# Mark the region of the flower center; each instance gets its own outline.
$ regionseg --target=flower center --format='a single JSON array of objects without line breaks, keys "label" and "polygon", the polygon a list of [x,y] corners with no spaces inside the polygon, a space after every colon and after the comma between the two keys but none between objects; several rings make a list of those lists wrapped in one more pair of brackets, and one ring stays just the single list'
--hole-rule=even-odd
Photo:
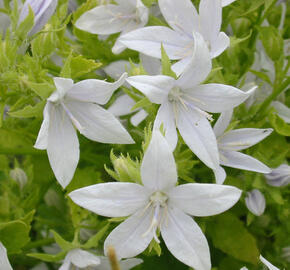
[{"label": "flower center", "polygon": [[157,229],[163,221],[164,216],[168,215],[167,214],[167,203],[168,197],[165,193],[158,191],[157,191],[151,195],[149,204],[147,205],[145,209],[146,209],[151,206],[152,206],[151,221],[150,225],[148,229],[142,236],[144,237],[150,233],[153,232],[153,236],[157,243],[161,243],[160,242],[157,236],[156,231]]}]

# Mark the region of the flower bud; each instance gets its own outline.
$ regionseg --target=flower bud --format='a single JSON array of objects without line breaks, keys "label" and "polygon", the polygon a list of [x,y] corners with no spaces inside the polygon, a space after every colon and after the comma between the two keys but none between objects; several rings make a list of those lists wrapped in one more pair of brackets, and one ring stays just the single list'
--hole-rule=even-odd
[{"label": "flower bud", "polygon": [[254,215],[258,216],[262,215],[264,212],[266,204],[264,196],[259,190],[255,189],[247,193],[247,197],[245,199],[246,205],[250,212],[251,211]]},{"label": "flower bud", "polygon": [[25,171],[20,168],[16,168],[10,171],[10,178],[11,178],[16,181],[19,185],[21,189],[24,187],[27,182],[28,178],[27,180],[27,176],[25,172]]},{"label": "flower bud", "polygon": [[34,13],[34,26],[30,32],[29,34],[32,35],[40,31],[43,27],[48,21],[51,17],[55,11],[57,4],[57,0],[26,0],[20,14],[19,21],[20,22],[21,22],[26,18],[29,13],[29,6],[30,6]]},{"label": "flower bud", "polygon": [[279,168],[273,169],[271,173],[265,175],[268,184],[272,186],[277,186],[277,187],[281,186],[285,186],[289,184],[290,184],[290,166],[285,164],[283,164],[278,167]]}]

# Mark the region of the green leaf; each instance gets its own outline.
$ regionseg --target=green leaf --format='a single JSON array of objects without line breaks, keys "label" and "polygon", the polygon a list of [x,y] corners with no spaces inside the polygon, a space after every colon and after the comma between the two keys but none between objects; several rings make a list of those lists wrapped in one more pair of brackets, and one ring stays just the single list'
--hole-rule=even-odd
[{"label": "green leaf", "polygon": [[142,98],[140,101],[139,101],[135,103],[135,104],[131,109],[132,112],[137,109],[152,105],[152,103],[150,101],[147,97]]},{"label": "green leaf", "polygon": [[249,33],[249,34],[242,38],[232,37],[230,37],[230,46],[233,47],[234,47],[239,44],[247,40],[251,37],[252,33],[252,29]]},{"label": "green leaf", "polygon": [[213,218],[213,222],[210,223],[207,231],[211,238],[215,247],[223,251],[224,253],[244,262],[248,262],[256,265],[258,262],[258,258],[260,254],[259,250],[258,250],[255,238],[249,233],[242,222],[234,215],[230,213],[226,213]]},{"label": "green leaf", "polygon": [[89,249],[97,247],[99,242],[107,231],[109,227],[109,224],[108,224],[105,226],[100,230],[85,243],[82,247],[82,248],[87,249]]},{"label": "green leaf", "polygon": [[272,85],[272,83],[268,75],[265,73],[250,69],[249,71],[255,75],[262,80],[266,82],[271,85]]},{"label": "green leaf", "polygon": [[46,101],[42,101],[33,106],[29,105],[20,110],[13,112],[9,112],[9,116],[10,115],[13,117],[19,118],[23,118],[38,117],[42,115],[43,109],[46,103]]},{"label": "green leaf", "polygon": [[1,241],[6,248],[9,254],[10,253],[18,253],[22,250],[20,249],[25,246],[30,240],[29,236],[30,228],[25,222],[20,220],[15,220],[17,221],[12,221],[5,223],[0,223],[0,237]]},{"label": "green leaf", "polygon": [[34,15],[33,11],[30,6],[29,8],[29,12],[27,16],[20,24],[17,28],[16,30],[16,34],[20,40],[24,40],[28,35],[29,31],[33,28],[34,24]]},{"label": "green leaf", "polygon": [[272,126],[275,130],[275,131],[281,135],[286,136],[290,136],[290,125],[286,123],[286,122],[275,113],[271,113],[269,116],[269,120]]},{"label": "green leaf", "polygon": [[71,78],[78,78],[95,70],[99,68],[102,64],[103,63],[98,63],[91,59],[87,59],[80,55],[76,57],[73,57],[71,60],[70,66],[71,70]]},{"label": "green leaf", "polygon": [[260,38],[267,54],[273,61],[277,61],[283,54],[283,39],[280,34],[278,29],[273,26],[268,26],[264,27],[258,27],[259,33]]},{"label": "green leaf", "polygon": [[64,251],[68,251],[74,248],[76,247],[72,244],[73,243],[67,241],[61,237],[58,233],[53,230],[51,230],[52,233],[56,242],[61,248]]},{"label": "green leaf", "polygon": [[30,257],[31,257],[47,262],[58,262],[65,258],[66,252],[67,251],[64,251],[54,255],[50,254],[34,253],[30,253],[26,255]]},{"label": "green leaf", "polygon": [[55,90],[55,86],[49,83],[50,82],[38,83],[27,81],[25,81],[25,84],[34,92],[43,99],[47,99]]},{"label": "green leaf", "polygon": [[162,74],[168,76],[170,76],[176,79],[177,78],[175,73],[172,71],[171,66],[171,62],[162,44],[161,45],[161,53],[162,59],[161,57],[162,69]]}]

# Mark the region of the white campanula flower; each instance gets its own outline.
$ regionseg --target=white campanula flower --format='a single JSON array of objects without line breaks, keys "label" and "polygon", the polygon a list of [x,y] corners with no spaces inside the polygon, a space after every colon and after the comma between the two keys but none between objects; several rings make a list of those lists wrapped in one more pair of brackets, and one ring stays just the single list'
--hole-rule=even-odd
[{"label": "white campanula flower", "polygon": [[141,176],[143,185],[123,182],[97,184],[73,191],[69,195],[75,203],[99,215],[110,217],[129,217],[109,234],[104,244],[105,254],[109,247],[113,246],[119,259],[133,257],[143,252],[154,238],[159,243],[158,235],[159,229],[166,245],[170,252],[178,259],[189,266],[197,270],[210,270],[211,266],[209,249],[207,241],[202,231],[191,216],[203,217],[219,214],[231,208],[240,198],[241,191],[235,187],[212,184],[188,184],[176,186],[177,182],[177,171],[173,154],[166,140],[159,130],[154,130],[151,141],[145,153],[141,166]]},{"label": "white campanula flower", "polygon": [[185,142],[188,146],[198,157],[203,162],[210,168],[215,169],[219,168],[219,157],[216,138],[211,125],[208,120],[213,120],[211,115],[206,112],[218,113],[239,105],[249,97],[254,89],[246,93],[234,87],[221,84],[202,84],[210,72],[212,66],[209,51],[201,35],[197,33],[195,35],[194,52],[190,62],[187,68],[181,76],[176,80],[171,77],[162,75],[154,76],[133,76],[128,78],[127,82],[147,96],[150,101],[157,104],[161,104],[155,120],[154,127],[159,128],[162,124],[165,131],[165,135],[173,150],[178,141],[177,129]]},{"label": "white campanula flower", "polygon": [[29,13],[29,8],[30,6],[34,13],[34,26],[32,29],[29,34],[31,35],[36,33],[40,31],[48,21],[54,13],[57,6],[58,1],[56,0],[26,0],[21,11],[19,19],[19,22],[21,22],[26,18]]},{"label": "white campanula flower", "polygon": [[[258,160],[250,156],[238,151],[246,149],[256,144],[265,138],[270,135],[273,130],[271,128],[265,129],[245,128],[227,131],[226,130],[231,120],[232,114],[232,110],[221,113],[220,117],[216,123],[214,127],[214,131],[217,138],[220,160],[220,165],[239,169],[246,170],[263,173],[270,173],[271,169]],[[226,174],[224,169],[220,166],[215,172],[216,182],[222,184],[226,178]]]},{"label": "white campanula flower", "polygon": [[266,175],[265,176],[267,180],[267,183],[272,186],[278,186],[276,187],[283,186],[288,186],[286,185],[290,184],[290,166],[286,164],[283,164],[278,167],[272,170],[272,172]]},{"label": "white campanula flower", "polygon": [[261,216],[264,213],[266,205],[265,197],[264,196],[259,190],[255,189],[247,193],[245,200],[247,208],[255,215],[257,216]]},{"label": "white campanula flower", "polygon": [[124,82],[128,74],[123,74],[118,81],[111,83],[105,81],[92,79],[85,80],[74,84],[71,79],[61,78],[54,78],[56,90],[47,100],[44,110],[44,119],[35,144],[35,148],[47,150],[50,164],[59,183],[65,188],[70,182],[73,176],[79,160],[79,144],[76,129],[83,135],[92,140],[103,143],[126,144],[134,143],[131,137],[125,129],[115,117],[114,115],[100,106],[107,103],[115,90],[121,86]]},{"label": "white campanula flower", "polygon": [[[142,109],[137,109],[133,111],[130,109],[137,103],[129,96],[125,94],[118,97],[113,104],[109,107],[108,111],[112,112],[116,116],[120,116],[127,115],[133,113],[135,114],[129,119],[134,126],[138,126],[148,115],[146,111]],[[103,69],[108,75],[114,79],[118,78],[123,72],[127,72],[131,69],[131,65],[129,61],[120,60],[110,64]],[[147,73],[151,75],[155,75],[160,74],[161,70],[161,63],[158,59],[147,56],[143,54],[140,54],[140,60],[144,69]],[[129,88],[131,87],[127,82],[123,85]]]},{"label": "white campanula flower", "polygon": [[[116,4],[107,4],[98,6],[84,13],[77,21],[75,25],[79,29],[95,34],[108,35],[121,32],[121,36],[126,33],[146,25],[148,21],[149,11],[147,7],[143,4],[141,0],[116,0]],[[119,43],[118,38],[112,50],[115,53],[119,53],[123,51],[126,47]]]},{"label": "white campanula flower", "polygon": [[81,249],[74,249],[70,251],[69,251],[66,256],[63,263],[59,269],[60,270],[70,270],[75,269],[79,270],[84,269],[91,266],[95,266],[100,265],[101,261],[99,257],[91,253]]},{"label": "white campanula flower", "polygon": [[[152,26],[139,29],[130,32],[120,37],[120,42],[129,48],[157,58],[161,58],[161,44],[163,45],[170,59],[179,61],[171,67],[177,75],[181,74],[189,62],[195,45],[193,32],[199,32],[203,36],[210,50],[211,57],[214,58],[221,54],[230,44],[230,39],[225,33],[220,31],[222,20],[222,4],[221,0],[201,0],[199,7],[199,15],[190,0],[180,0],[176,1],[168,0],[159,0],[158,3],[163,16],[171,28],[160,26]],[[229,3],[233,1],[224,1]]]},{"label": "white campanula flower", "polygon": [[0,241],[0,262],[1,270],[13,270],[7,256],[7,251],[3,244]]}]

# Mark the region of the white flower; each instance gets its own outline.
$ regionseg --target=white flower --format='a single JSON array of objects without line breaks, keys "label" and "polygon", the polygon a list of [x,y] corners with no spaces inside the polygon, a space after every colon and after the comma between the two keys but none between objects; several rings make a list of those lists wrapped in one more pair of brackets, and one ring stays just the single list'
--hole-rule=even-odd
[{"label": "white flower", "polygon": [[[143,261],[143,260],[136,258],[130,258],[132,259],[123,260],[119,261],[120,269],[125,270],[129,270],[134,267],[142,263]],[[108,258],[103,256],[101,256],[99,257],[101,261],[100,265],[97,266],[92,269],[96,270],[110,270],[112,269]]]},{"label": "white flower", "polygon": [[247,195],[245,199],[246,205],[247,207],[253,214],[257,216],[261,216],[264,213],[266,204],[264,195],[259,191],[259,190],[255,189],[247,193]]},{"label": "white flower", "polygon": [[271,170],[273,171],[269,174],[265,175],[268,184],[272,186],[285,186],[289,184],[290,184],[290,166],[286,164],[282,164],[277,168]]},{"label": "white flower", "polygon": [[79,130],[81,134],[92,140],[104,143],[114,143],[118,144],[135,143],[128,133],[116,118],[111,113],[99,106],[107,103],[114,91],[122,85],[127,75],[128,74],[124,74],[116,83],[109,83],[105,81],[92,79],[82,81],[74,84],[72,80],[63,78],[54,78],[54,82],[57,89],[47,100],[47,103],[44,109],[44,119],[35,144],[35,148],[47,150],[48,155],[51,166],[57,179],[64,189],[69,184],[74,174],[79,158],[79,144],[77,134],[75,128]]},{"label": "white flower", "polygon": [[75,269],[75,267],[77,267],[76,269],[84,269],[90,266],[94,266],[98,265],[102,262],[101,261],[99,257],[89,252],[79,249],[74,249],[70,251],[69,251],[66,256],[63,263],[59,269],[60,270],[68,270]]},{"label": "white flower", "polygon": [[279,117],[283,119],[286,123],[290,124],[290,108],[288,107],[284,104],[278,101],[275,101],[270,104],[276,109],[276,110]]},{"label": "white flower", "polygon": [[[107,109],[116,116],[120,116],[127,115],[134,112],[135,114],[129,119],[134,126],[138,126],[148,115],[146,111],[142,109],[137,109],[133,111],[131,109],[136,103],[132,98],[125,94],[118,97],[115,102]],[[108,75],[114,79],[117,79],[122,73],[131,70],[131,66],[130,61],[120,60],[110,64],[103,69]],[[143,54],[140,54],[140,60],[144,69],[145,69],[147,73],[151,75],[155,75],[160,74],[161,70],[161,63],[158,59],[147,56]],[[127,82],[123,85],[129,88],[131,87]]]},{"label": "white flower", "polygon": [[179,61],[172,66],[174,73],[181,74],[190,60],[194,47],[194,32],[198,32],[202,35],[210,49],[211,57],[214,58],[221,54],[230,44],[230,40],[226,34],[220,31],[222,20],[222,7],[221,0],[201,0],[199,7],[199,15],[190,0],[180,0],[176,1],[168,0],[159,0],[158,3],[163,16],[171,28],[160,26],[152,26],[139,29],[130,32],[120,37],[119,41],[129,48],[157,58],[161,58],[161,45],[162,43],[170,59]]},{"label": "white flower", "polygon": [[235,187],[212,184],[188,184],[176,186],[177,182],[177,171],[172,151],[167,142],[159,130],[155,130],[142,162],[141,167],[141,175],[143,186],[138,184],[121,182],[115,183],[107,183],[94,185],[73,191],[69,195],[74,202],[83,207],[100,215],[110,217],[129,217],[112,231],[105,241],[104,246],[105,254],[109,246],[114,246],[118,259],[133,257],[143,252],[154,238],[158,243],[157,231],[160,230],[163,239],[170,252],[178,259],[189,266],[197,270],[211,270],[209,249],[207,241],[200,228],[190,215],[199,217],[215,215],[224,212],[233,206],[240,199],[241,191]]},{"label": "white flower", "polygon": [[3,244],[0,241],[0,260],[1,270],[13,270],[7,256],[7,251]]},{"label": "white flower", "polygon": [[212,120],[212,116],[206,112],[218,113],[227,109],[231,109],[246,100],[252,92],[252,90],[246,93],[234,87],[221,84],[201,84],[206,78],[211,70],[211,61],[209,51],[200,34],[195,33],[195,44],[193,56],[187,68],[181,76],[176,80],[172,77],[160,75],[158,76],[134,76],[127,79],[128,82],[148,97],[151,102],[161,105],[159,109],[155,120],[154,127],[159,128],[162,123],[165,130],[166,137],[173,150],[175,148],[178,138],[176,128],[178,128],[180,134],[185,142],[189,147],[198,157],[202,161],[210,168],[215,169],[219,168],[219,158],[216,138],[208,120]]},{"label": "white flower", "polygon": [[[258,160],[248,155],[244,154],[238,151],[246,149],[256,144],[265,138],[270,135],[273,130],[269,128],[265,129],[245,128],[227,131],[226,130],[231,120],[232,115],[232,111],[227,111],[222,113],[220,117],[216,123],[214,127],[214,131],[217,138],[220,160],[220,165],[239,169],[246,170],[263,173],[270,173],[271,169]],[[222,184],[226,178],[226,174],[223,168],[219,167],[215,172],[216,182]]]},{"label": "white flower", "polygon": [[[117,5],[113,4],[109,4],[98,6],[84,13],[77,21],[75,25],[79,29],[95,34],[108,35],[116,33],[121,32],[121,36],[126,33],[146,25],[148,21],[149,11],[147,7],[143,4],[141,0],[116,0]],[[126,47],[118,42],[118,38],[112,50],[115,53],[119,53],[123,51]]]},{"label": "white flower", "polygon": [[260,259],[262,263],[266,266],[268,266],[266,267],[270,270],[279,270],[279,268],[278,268],[273,265],[268,261],[261,255],[260,254]]},{"label": "white flower", "polygon": [[34,26],[30,32],[29,34],[31,35],[36,33],[39,32],[48,21],[54,13],[57,6],[58,1],[56,0],[26,0],[21,11],[19,19],[19,22],[21,22],[26,18],[29,13],[29,8],[30,6],[34,13]]}]

